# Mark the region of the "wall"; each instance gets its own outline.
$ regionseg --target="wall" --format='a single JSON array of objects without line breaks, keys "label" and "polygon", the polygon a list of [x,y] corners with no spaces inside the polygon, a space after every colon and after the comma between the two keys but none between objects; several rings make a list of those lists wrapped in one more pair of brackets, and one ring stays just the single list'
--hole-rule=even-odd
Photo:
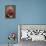
[{"label": "wall", "polygon": [[[46,24],[46,0],[0,0],[0,44],[4,43],[8,43],[8,41],[7,37],[9,33],[9,32],[13,31],[11,32],[17,32],[17,24]],[[5,16],[5,5],[10,5],[8,4],[14,5],[12,4],[16,5],[16,19],[6,19]],[[17,42],[17,41],[16,40],[16,42]]]}]

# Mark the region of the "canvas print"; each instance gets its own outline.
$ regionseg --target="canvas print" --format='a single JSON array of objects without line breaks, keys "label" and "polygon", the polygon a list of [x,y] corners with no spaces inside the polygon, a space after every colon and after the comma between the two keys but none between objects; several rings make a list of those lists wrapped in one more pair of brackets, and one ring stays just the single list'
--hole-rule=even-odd
[{"label": "canvas print", "polygon": [[[37,43],[39,45],[43,44],[43,42],[46,43],[46,25],[37,25],[25,24],[19,24],[18,27],[18,36],[20,44],[18,45],[23,46],[34,46],[34,45],[37,46]],[[35,45],[35,44],[36,44],[36,45]]]},{"label": "canvas print", "polygon": [[5,8],[5,17],[8,18],[16,18],[16,5],[6,5]]},{"label": "canvas print", "polygon": [[26,25],[19,25],[20,29],[19,32],[20,30],[20,40],[25,40],[38,41],[46,41],[46,25],[28,25],[24,24]]}]

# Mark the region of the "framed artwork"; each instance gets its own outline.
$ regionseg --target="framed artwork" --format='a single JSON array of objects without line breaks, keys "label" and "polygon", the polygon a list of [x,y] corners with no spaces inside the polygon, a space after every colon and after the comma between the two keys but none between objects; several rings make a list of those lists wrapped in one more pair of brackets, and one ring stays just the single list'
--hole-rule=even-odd
[{"label": "framed artwork", "polygon": [[16,18],[16,5],[6,5],[5,8],[5,17],[8,18]]},{"label": "framed artwork", "polygon": [[[18,31],[20,31],[20,37],[19,38],[21,42],[21,40],[31,40],[31,41],[46,41],[46,25],[37,25],[35,24],[34,26],[33,24],[31,25],[31,24],[20,24],[20,25],[18,25]],[[19,29],[20,28],[20,29]],[[19,33],[19,32],[18,32]]]}]

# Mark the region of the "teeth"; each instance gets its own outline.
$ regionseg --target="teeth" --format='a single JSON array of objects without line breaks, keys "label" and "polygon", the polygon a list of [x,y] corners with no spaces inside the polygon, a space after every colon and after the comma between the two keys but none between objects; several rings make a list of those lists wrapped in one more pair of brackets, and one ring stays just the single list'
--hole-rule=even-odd
[{"label": "teeth", "polygon": [[9,16],[11,18],[14,16]]},{"label": "teeth", "polygon": [[11,18],[13,17],[13,15],[9,16],[11,15],[7,15]]}]

